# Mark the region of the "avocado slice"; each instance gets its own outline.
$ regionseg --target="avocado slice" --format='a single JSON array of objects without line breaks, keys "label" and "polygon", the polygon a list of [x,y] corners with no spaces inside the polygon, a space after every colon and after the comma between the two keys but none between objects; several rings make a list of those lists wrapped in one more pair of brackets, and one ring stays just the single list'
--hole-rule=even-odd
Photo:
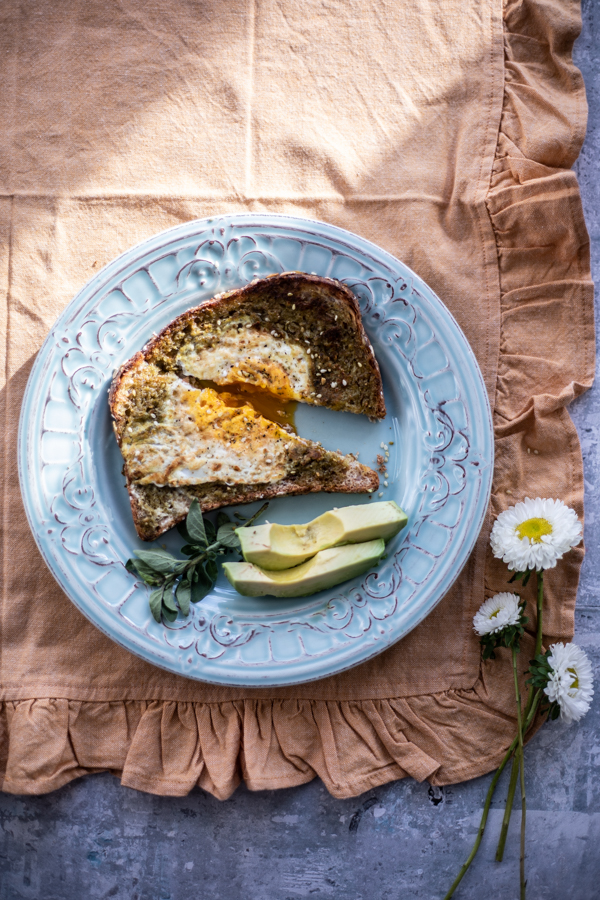
[{"label": "avocado slice", "polygon": [[323,550],[302,564],[284,571],[267,571],[247,562],[227,562],[223,564],[225,575],[236,590],[244,596],[255,596],[298,597],[313,594],[366,572],[376,564],[385,552],[385,544],[382,538],[372,541]]},{"label": "avocado slice", "polygon": [[274,571],[287,569],[298,565],[322,550],[343,544],[365,542],[380,538],[387,542],[407,524],[407,516],[394,501],[384,501],[371,504],[349,506],[327,512],[303,525],[266,524],[258,526],[236,528],[236,533],[240,539],[242,553],[246,561]]}]

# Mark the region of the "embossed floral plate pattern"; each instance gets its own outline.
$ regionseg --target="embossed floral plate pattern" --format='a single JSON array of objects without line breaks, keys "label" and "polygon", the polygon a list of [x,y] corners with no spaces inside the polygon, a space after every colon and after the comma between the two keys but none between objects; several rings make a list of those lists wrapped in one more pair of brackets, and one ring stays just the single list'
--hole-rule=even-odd
[{"label": "embossed floral plate pattern", "polygon": [[[150,662],[185,676],[216,683],[256,686],[293,684],[326,676],[362,662],[402,638],[429,613],[454,582],[476,541],[487,508],[492,472],[493,444],[490,412],[482,377],[468,342],[441,301],[410,269],[377,247],[352,234],[326,224],[284,216],[243,214],[197,221],[166,231],[125,253],[99,273],[77,295],[57,321],[39,353],[29,381],[22,408],[19,453],[21,487],[31,528],[44,558],[56,579],[80,611],[115,641]],[[409,515],[408,526],[388,545],[387,556],[375,572],[311,597],[291,600],[241,598],[221,575],[210,596],[170,626],[158,625],[149,614],[148,589],[124,569],[124,563],[142,543],[135,534],[106,396],[114,370],[179,313],[218,293],[271,273],[291,270],[312,272],[344,281],[359,297],[364,323],[381,367],[388,413],[385,421],[373,424],[364,417],[300,405],[296,416],[299,434],[345,452],[359,452],[361,461],[374,467],[388,445],[387,477],[382,481],[380,498],[395,500]],[[370,501],[364,495],[317,495],[278,499],[270,504],[268,519],[283,522],[304,522],[333,506]],[[173,552],[183,543],[174,531],[159,539]],[[247,514],[258,506],[240,507]]]}]

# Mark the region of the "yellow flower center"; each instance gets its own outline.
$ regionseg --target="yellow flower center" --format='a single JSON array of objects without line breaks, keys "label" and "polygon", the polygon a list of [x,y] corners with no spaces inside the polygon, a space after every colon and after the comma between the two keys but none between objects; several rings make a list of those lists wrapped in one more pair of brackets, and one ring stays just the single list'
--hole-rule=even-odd
[{"label": "yellow flower center", "polygon": [[498,616],[500,610],[498,609],[491,613],[490,618],[493,618]]},{"label": "yellow flower center", "polygon": [[576,670],[570,666],[566,671],[573,675],[573,680],[570,687],[572,689],[579,689],[579,682]]},{"label": "yellow flower center", "polygon": [[542,536],[551,534],[553,530],[552,526],[548,520],[534,517],[523,522],[516,527],[516,531],[521,539],[528,538],[533,542],[537,543],[541,543]]}]

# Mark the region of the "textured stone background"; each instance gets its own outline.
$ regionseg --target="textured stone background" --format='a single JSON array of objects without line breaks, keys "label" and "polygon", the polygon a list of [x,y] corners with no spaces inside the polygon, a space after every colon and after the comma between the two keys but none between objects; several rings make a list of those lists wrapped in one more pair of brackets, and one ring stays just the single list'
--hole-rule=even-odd
[{"label": "textured stone background", "polygon": [[[354,900],[394,900],[403,896],[436,900],[441,899],[472,845],[489,777],[441,790],[406,779],[348,801],[334,800],[316,781],[298,789],[253,794],[242,788],[225,804],[196,791],[184,799],[151,797],[122,787],[108,774],[88,777],[48,796],[27,799],[0,794],[0,900],[100,900],[297,900],[306,896]],[[600,434],[600,384],[571,408],[582,442],[586,471],[586,556],[576,618],[576,639],[594,660],[597,686],[596,703],[581,725],[566,729],[559,722],[546,725],[527,748],[529,897],[533,900],[593,900],[600,897],[600,565],[597,549],[600,537],[600,514],[598,445]],[[590,114],[587,138],[577,168],[592,245],[594,279],[600,284],[600,5],[596,0],[583,0],[584,30],[576,46],[576,60],[586,79]],[[503,864],[493,862],[506,782],[502,782],[479,855],[455,896],[460,900],[488,897],[512,900],[518,897],[518,817],[516,813]]]}]

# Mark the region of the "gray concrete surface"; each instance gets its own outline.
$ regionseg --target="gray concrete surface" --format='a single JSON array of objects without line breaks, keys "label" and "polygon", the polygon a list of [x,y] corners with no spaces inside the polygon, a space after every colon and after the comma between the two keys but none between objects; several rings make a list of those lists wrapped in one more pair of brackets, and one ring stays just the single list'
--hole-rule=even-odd
[{"label": "gray concrete surface", "polygon": [[[489,777],[441,790],[408,780],[383,787],[354,800],[340,801],[331,798],[317,781],[297,789],[253,794],[242,788],[225,804],[196,791],[184,799],[158,798],[123,788],[111,775],[91,776],[48,796],[27,799],[0,794],[0,900],[184,900],[297,900],[307,897],[359,900],[396,900],[400,897],[441,899],[472,844]],[[546,725],[527,748],[529,900],[593,900],[600,897],[600,566],[600,466],[597,453],[600,434],[600,384],[571,409],[581,437],[585,459],[587,503],[586,540],[588,550],[579,595],[576,638],[594,660],[598,690],[592,711],[580,725],[567,730],[558,723]],[[576,46],[576,59],[586,79],[590,112],[588,135],[577,167],[593,249],[595,283],[600,285],[600,3],[596,0],[583,0],[584,31]],[[492,861],[506,783],[502,783],[479,856],[455,896],[461,900],[487,897],[511,900],[518,898],[518,815],[514,821],[503,865]]]}]

